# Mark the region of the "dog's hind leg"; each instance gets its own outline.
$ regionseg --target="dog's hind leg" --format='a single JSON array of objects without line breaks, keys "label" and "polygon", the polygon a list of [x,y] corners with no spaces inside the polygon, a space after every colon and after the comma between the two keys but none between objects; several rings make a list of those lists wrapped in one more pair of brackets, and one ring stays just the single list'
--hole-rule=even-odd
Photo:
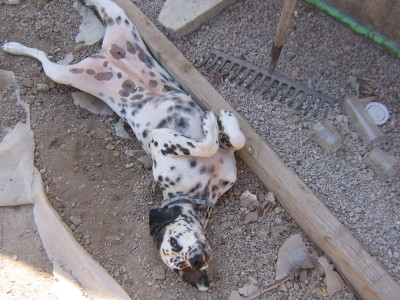
[{"label": "dog's hind leg", "polygon": [[118,99],[114,99],[111,95],[115,95],[120,88],[122,75],[116,67],[112,68],[105,57],[99,56],[89,57],[78,63],[73,65],[62,65],[50,61],[44,52],[36,49],[27,47],[15,42],[11,42],[3,45],[3,50],[12,54],[29,56],[38,59],[41,63],[46,74],[49,78],[58,83],[69,85],[91,94],[103,100],[115,111],[119,114],[120,110],[118,107]]},{"label": "dog's hind leg", "polygon": [[[135,70],[139,70],[143,81],[147,82],[151,80],[163,81],[177,85],[170,75],[160,66],[150,53],[137,30],[127,17],[123,9],[112,1],[108,0],[93,0],[87,1],[95,6],[103,21],[106,26],[105,34],[102,45],[102,52],[108,56],[112,57],[128,66],[132,66]],[[163,84],[158,84],[157,88],[155,88],[156,92],[162,93]]]},{"label": "dog's hind leg", "polygon": [[203,124],[204,138],[200,141],[193,140],[175,131],[168,128],[164,128],[154,129],[151,134],[152,139],[150,143],[151,153],[153,158],[160,155],[167,156],[174,156],[183,155],[199,157],[210,157],[218,151],[219,147],[218,134],[219,130],[217,121],[215,116],[212,112],[208,112],[203,119]]}]

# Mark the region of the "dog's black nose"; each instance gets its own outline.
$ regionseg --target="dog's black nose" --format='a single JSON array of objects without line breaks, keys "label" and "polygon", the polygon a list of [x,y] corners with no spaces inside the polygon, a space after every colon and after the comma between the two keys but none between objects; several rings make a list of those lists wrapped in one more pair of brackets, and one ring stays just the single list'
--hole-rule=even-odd
[{"label": "dog's black nose", "polygon": [[204,255],[197,254],[199,255],[195,255],[193,258],[189,259],[190,266],[194,269],[199,270],[205,265],[205,260]]}]

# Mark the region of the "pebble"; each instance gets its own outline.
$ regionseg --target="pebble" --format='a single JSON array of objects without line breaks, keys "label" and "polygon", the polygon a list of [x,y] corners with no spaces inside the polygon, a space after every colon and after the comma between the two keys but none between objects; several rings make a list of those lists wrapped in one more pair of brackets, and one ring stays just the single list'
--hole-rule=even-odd
[{"label": "pebble", "polygon": [[72,224],[74,224],[76,226],[80,225],[82,222],[82,221],[81,217],[77,216],[70,216],[70,218],[69,218]]},{"label": "pebble", "polygon": [[231,291],[230,295],[229,296],[228,300],[243,300],[246,299],[242,297],[239,293],[239,291]]},{"label": "pebble", "polygon": [[231,221],[227,221],[220,224],[220,230],[223,231],[227,229],[232,226],[232,222]]},{"label": "pebble", "polygon": [[258,219],[258,212],[256,211],[252,212],[249,212],[246,216],[244,221],[243,222],[244,225],[251,223],[253,223],[257,221]]},{"label": "pebble", "polygon": [[143,164],[146,169],[151,169],[152,167],[152,163],[153,165],[151,158],[149,156],[145,155],[143,156],[142,156],[136,159],[140,162],[143,163]]},{"label": "pebble", "polygon": [[22,85],[27,88],[32,88],[34,85],[34,81],[31,79],[25,78],[24,80],[23,78]]},{"label": "pebble", "polygon": [[120,152],[118,150],[114,150],[116,151],[113,151],[113,156],[118,157],[120,156]]},{"label": "pebble", "polygon": [[237,227],[233,229],[229,232],[233,235],[239,235],[243,234],[243,228],[241,227]]},{"label": "pebble", "polygon": [[158,266],[154,268],[153,267],[152,274],[152,278],[156,280],[164,280],[165,278],[165,270],[162,265]]},{"label": "pebble", "polygon": [[36,90],[39,92],[48,92],[50,90],[50,86],[46,84],[40,83],[39,82],[36,86]]},{"label": "pebble", "polygon": [[232,281],[235,283],[239,283],[240,281],[240,276],[236,275],[233,275],[232,277]]},{"label": "pebble", "polygon": [[250,204],[255,204],[258,202],[257,197],[257,196],[251,193],[251,192],[247,190],[243,192],[240,197],[240,204],[241,206],[246,208],[249,207]]}]

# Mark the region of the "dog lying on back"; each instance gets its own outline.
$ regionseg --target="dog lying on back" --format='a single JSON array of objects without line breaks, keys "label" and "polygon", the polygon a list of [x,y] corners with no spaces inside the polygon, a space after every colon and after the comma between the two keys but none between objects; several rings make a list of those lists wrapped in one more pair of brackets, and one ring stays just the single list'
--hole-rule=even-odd
[{"label": "dog lying on back", "polygon": [[59,65],[48,60],[44,52],[11,42],[4,45],[3,50],[13,54],[31,56],[41,61],[46,75],[56,82],[76,87],[101,99],[129,124],[146,153],[152,158],[154,179],[163,191],[163,202],[160,208],[152,209],[149,215],[150,233],[153,237],[162,259],[167,266],[180,272],[182,277],[200,290],[206,290],[209,285],[207,271],[208,263],[211,257],[211,251],[204,232],[212,209],[219,197],[229,189],[236,180],[236,164],[233,152],[244,147],[245,138],[234,115],[227,111],[221,111],[218,120],[212,112],[203,112],[191,98],[158,63],[149,52],[138,32],[128,19],[122,9],[110,0],[93,0],[88,4],[93,4],[107,26],[100,54],[89,57],[74,65]]}]

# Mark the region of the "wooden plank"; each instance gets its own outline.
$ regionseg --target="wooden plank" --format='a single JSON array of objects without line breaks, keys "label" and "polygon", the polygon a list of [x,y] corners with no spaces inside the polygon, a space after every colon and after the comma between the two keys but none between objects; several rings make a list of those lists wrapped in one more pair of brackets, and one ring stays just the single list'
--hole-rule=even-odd
[{"label": "wooden plank", "polygon": [[[352,235],[332,214],[326,207],[296,175],[284,165],[281,160],[247,123],[244,119],[237,115],[247,139],[246,147],[238,153],[245,162],[270,190],[274,191],[279,201],[311,240],[313,240],[320,249],[326,253],[357,293],[364,299],[398,299],[400,292],[400,287],[390,276]],[[203,108],[217,112],[222,109],[234,110],[194,67],[139,9],[128,0],[114,0],[120,5],[137,28],[154,56],[197,102]]]},{"label": "wooden plank", "polygon": [[158,21],[177,38],[179,38],[195,30],[202,24],[219,14],[223,9],[237,1],[238,0],[200,0],[202,1],[194,0],[167,0],[162,8],[158,18]]}]

